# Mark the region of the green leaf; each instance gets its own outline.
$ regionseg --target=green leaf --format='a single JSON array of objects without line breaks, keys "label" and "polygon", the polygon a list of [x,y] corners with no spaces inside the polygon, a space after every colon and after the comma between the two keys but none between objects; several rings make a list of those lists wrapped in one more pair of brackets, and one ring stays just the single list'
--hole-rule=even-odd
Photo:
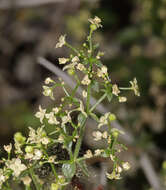
[{"label": "green leaf", "polygon": [[90,113],[90,115],[94,120],[98,122],[99,120],[99,119],[96,114],[92,113]]},{"label": "green leaf", "polygon": [[93,81],[92,85],[92,89],[97,92],[99,92],[99,83],[97,81]]},{"label": "green leaf", "polygon": [[106,148],[108,149],[105,149],[103,154],[101,155],[106,158],[110,156],[111,152],[110,149]]},{"label": "green leaf", "polygon": [[104,65],[101,63],[102,62],[98,60],[95,62],[97,66],[102,67]]},{"label": "green leaf", "polygon": [[94,50],[98,48],[99,48],[99,43],[98,43],[94,45],[93,48]]},{"label": "green leaf", "polygon": [[76,164],[74,163],[66,163],[62,165],[62,171],[65,177],[69,179],[70,179],[75,175],[76,169]]},{"label": "green leaf", "polygon": [[84,174],[88,177],[89,177],[89,172],[85,161],[83,160],[81,161],[79,161],[78,164],[79,166],[82,170]]},{"label": "green leaf", "polygon": [[68,144],[68,146],[67,146],[70,151],[72,150],[72,146],[73,142],[71,140]]},{"label": "green leaf", "polygon": [[113,96],[112,93],[107,93],[107,97],[109,102],[111,101]]},{"label": "green leaf", "polygon": [[84,122],[86,118],[84,114],[80,113],[78,116],[78,122],[80,125]]}]

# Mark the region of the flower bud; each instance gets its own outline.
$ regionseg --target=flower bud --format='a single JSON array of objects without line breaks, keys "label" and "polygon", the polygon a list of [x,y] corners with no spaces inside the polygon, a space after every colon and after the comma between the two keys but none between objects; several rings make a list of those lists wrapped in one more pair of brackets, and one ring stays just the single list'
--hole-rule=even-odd
[{"label": "flower bud", "polygon": [[166,161],[164,161],[162,165],[163,169],[166,170]]},{"label": "flower bud", "polygon": [[33,151],[33,147],[31,146],[26,146],[25,148],[25,152],[28,153],[32,153]]},{"label": "flower bud", "polygon": [[48,136],[47,135],[45,131],[42,131],[42,132],[41,136],[44,137]]},{"label": "flower bud", "polygon": [[112,121],[116,120],[116,116],[114,114],[110,114],[109,116],[109,120]]},{"label": "flower bud", "polygon": [[59,178],[59,184],[64,184],[65,183],[65,179],[64,176],[58,176]]},{"label": "flower bud", "polygon": [[24,143],[26,139],[22,134],[21,132],[18,132],[14,134],[14,140],[20,143],[21,144],[23,144]]},{"label": "flower bud", "polygon": [[70,76],[73,76],[75,73],[74,69],[68,69],[68,71],[67,71]]},{"label": "flower bud", "polygon": [[87,47],[86,43],[83,43],[83,47]]},{"label": "flower bud", "polygon": [[114,138],[117,138],[119,134],[118,131],[113,131],[113,133],[112,134]]},{"label": "flower bud", "polygon": [[58,190],[59,188],[59,184],[52,183],[51,186],[51,190]]},{"label": "flower bud", "polygon": [[10,154],[10,153],[12,149],[12,144],[11,143],[8,145],[4,145],[4,148],[6,152]]}]

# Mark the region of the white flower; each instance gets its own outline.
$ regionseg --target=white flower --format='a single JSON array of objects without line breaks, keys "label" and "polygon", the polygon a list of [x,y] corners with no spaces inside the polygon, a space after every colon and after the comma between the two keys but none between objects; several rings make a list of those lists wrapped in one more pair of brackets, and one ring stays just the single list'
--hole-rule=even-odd
[{"label": "white flower", "polygon": [[101,19],[98,17],[96,15],[94,19],[89,18],[91,19],[88,19],[88,21],[92,24],[96,25],[97,28],[102,27],[101,23]]},{"label": "white flower", "polygon": [[84,156],[85,158],[89,158],[93,157],[92,151],[91,150],[87,150],[86,153],[85,155],[84,153]]},{"label": "white flower", "polygon": [[87,91],[83,90],[82,93],[82,95],[85,99],[87,96]]},{"label": "white flower", "polygon": [[49,144],[50,140],[48,137],[43,137],[41,142],[43,142],[41,143],[45,145]]},{"label": "white flower", "polygon": [[103,151],[102,149],[96,149],[95,152],[94,156],[100,156]]},{"label": "white flower", "polygon": [[27,169],[27,167],[23,164],[22,164],[20,159],[18,158],[13,158],[13,159],[9,161],[6,163],[7,167],[13,171],[13,175],[16,177],[18,177],[21,173],[23,171]]},{"label": "white flower", "polygon": [[71,121],[71,119],[70,114],[67,115],[62,117],[62,126],[63,126],[67,123]]},{"label": "white flower", "polygon": [[26,153],[24,157],[26,159],[32,159],[34,155],[33,153]]},{"label": "white flower", "polygon": [[67,69],[74,69],[74,67],[78,64],[75,62],[73,63],[71,63],[63,67],[63,71]]},{"label": "white flower", "polygon": [[31,179],[29,176],[24,176],[26,177],[22,177],[21,179],[23,182],[25,186],[29,186],[32,180]]},{"label": "white flower", "polygon": [[59,135],[58,140],[61,144],[62,143],[64,142],[64,138],[63,135]]},{"label": "white flower", "polygon": [[110,158],[114,163],[115,159],[115,156],[111,154],[110,157]]},{"label": "white flower", "polygon": [[107,67],[106,66],[102,66],[101,69],[98,69],[97,74],[98,77],[102,77],[103,78],[107,75],[108,75],[107,71]]},{"label": "white flower", "polygon": [[122,171],[122,168],[119,166],[116,167],[116,172],[119,173],[123,172]]},{"label": "white flower", "polygon": [[118,172],[117,174],[113,171],[111,174],[107,173],[106,174],[107,178],[112,179],[110,180],[115,179],[121,179],[120,174]]},{"label": "white flower", "polygon": [[22,154],[23,153],[21,149],[21,144],[17,141],[16,140],[14,145],[15,149],[15,153],[18,154]]},{"label": "white flower", "polygon": [[103,74],[100,68],[99,70],[98,68],[97,73],[98,78],[99,77],[103,77]]},{"label": "white flower", "polygon": [[121,92],[120,91],[117,85],[115,83],[112,87],[112,93],[117,96],[119,96],[117,95]]},{"label": "white flower", "polygon": [[34,160],[38,160],[41,159],[42,155],[42,152],[40,150],[36,149],[34,151],[34,155],[32,159]]},{"label": "white flower", "polygon": [[39,108],[39,112],[36,113],[35,116],[40,119],[40,122],[43,123],[43,121],[46,111],[46,109],[42,109],[40,104]]},{"label": "white flower", "polygon": [[108,70],[106,66],[102,66],[101,70],[103,73],[103,74],[107,75],[108,74],[107,71]]},{"label": "white flower", "polygon": [[127,100],[127,98],[125,97],[119,97],[119,102],[126,102]]},{"label": "white flower", "polygon": [[85,70],[85,68],[83,64],[79,63],[76,68],[81,71]]},{"label": "white flower", "polygon": [[59,108],[57,107],[53,108],[52,110],[56,115],[59,111]]},{"label": "white flower", "polygon": [[59,64],[66,64],[64,63],[68,62],[69,59],[65,58],[59,58],[58,61],[59,59]]},{"label": "white flower", "polygon": [[92,134],[94,138],[95,141],[98,141],[102,139],[102,133],[99,131],[94,131]]},{"label": "white flower", "polygon": [[101,140],[102,138],[106,139],[108,136],[108,135],[107,131],[106,131],[102,133],[99,131],[94,131],[92,134],[94,138],[95,141]]},{"label": "white flower", "polygon": [[48,162],[50,163],[54,163],[56,158],[56,155],[52,156],[49,156],[49,158]]},{"label": "white flower", "polygon": [[99,128],[104,125],[107,125],[108,124],[108,120],[110,113],[109,111],[108,113],[106,113],[102,116],[100,117],[98,127]]},{"label": "white flower", "polygon": [[59,39],[59,41],[56,45],[56,48],[63,47],[61,46],[65,45],[66,41],[65,42],[66,35],[61,35]]},{"label": "white flower", "polygon": [[78,56],[76,56],[72,58],[72,62],[75,63],[75,62],[78,63],[79,61],[79,60]]},{"label": "white flower", "polygon": [[10,153],[12,149],[12,144],[11,143],[8,145],[4,145],[4,148],[7,153]]},{"label": "white flower", "polygon": [[38,139],[35,137],[37,137],[36,132],[32,127],[29,127],[29,137],[27,141],[27,142],[36,143],[37,143]]},{"label": "white flower", "polygon": [[81,113],[85,115],[86,118],[87,116],[87,115],[84,109],[84,106],[82,101],[80,100],[79,99],[80,105],[80,106],[77,110],[81,112],[83,112]]},{"label": "white flower", "polygon": [[5,178],[4,173],[2,169],[0,169],[0,190],[2,185],[6,180],[6,176]]},{"label": "white flower", "polygon": [[88,85],[92,82],[91,81],[88,76],[89,75],[85,75],[85,76],[81,82],[83,85]]},{"label": "white flower", "polygon": [[54,112],[50,112],[50,113],[45,115],[48,120],[49,125],[50,124],[53,124],[58,125],[59,124],[59,120],[58,122],[55,116],[54,117]]},{"label": "white flower", "polygon": [[123,161],[122,166],[124,170],[129,170],[130,169],[130,165],[129,162],[124,162]]},{"label": "white flower", "polygon": [[46,138],[48,138],[46,135],[46,133],[43,128],[45,127],[43,126],[41,127],[36,130],[32,129],[34,128],[29,127],[29,137],[27,141],[29,144],[29,142],[32,143],[40,144],[40,143],[44,144],[48,144],[47,142],[50,140]]},{"label": "white flower", "polygon": [[44,97],[45,96],[49,96],[53,101],[54,99],[53,92],[52,88],[47,86],[43,86],[44,91],[43,92]]},{"label": "white flower", "polygon": [[107,139],[108,135],[107,131],[104,131],[102,135],[102,138]]},{"label": "white flower", "polygon": [[131,88],[134,92],[136,96],[140,96],[139,88],[137,83],[137,79],[135,78],[134,77],[133,81],[130,81],[131,87]]},{"label": "white flower", "polygon": [[53,82],[55,82],[49,77],[45,79],[45,84],[49,84]]}]

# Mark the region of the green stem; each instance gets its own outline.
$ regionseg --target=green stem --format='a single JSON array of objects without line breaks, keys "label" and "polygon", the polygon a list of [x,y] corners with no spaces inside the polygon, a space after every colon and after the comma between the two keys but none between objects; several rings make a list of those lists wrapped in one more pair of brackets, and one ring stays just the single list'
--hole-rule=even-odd
[{"label": "green stem", "polygon": [[131,90],[133,88],[129,87],[119,87],[120,90]]},{"label": "green stem", "polygon": [[70,96],[65,87],[64,86],[62,87],[67,97],[68,96],[69,97]]},{"label": "green stem", "polygon": [[10,187],[8,180],[6,183],[7,185],[7,190],[12,190]]},{"label": "green stem", "polygon": [[64,44],[74,52],[77,54],[79,54],[79,51],[77,50],[69,44],[67,42]]},{"label": "green stem", "polygon": [[77,84],[73,90],[71,95],[73,98],[80,84],[78,82]]},{"label": "green stem", "polygon": [[30,174],[36,189],[36,190],[40,190],[40,185],[37,181],[37,179],[35,175],[32,167],[30,169],[29,167],[29,172]]},{"label": "green stem", "polygon": [[8,160],[10,160],[11,154],[12,153],[8,153]]},{"label": "green stem", "polygon": [[92,112],[97,106],[99,104],[106,98],[107,94],[105,94],[107,93],[103,94],[103,96],[101,96],[99,100],[93,105],[89,111],[90,112]]},{"label": "green stem", "polygon": [[31,188],[29,184],[27,187],[26,185],[26,190],[31,190]]},{"label": "green stem", "polygon": [[88,85],[87,89],[87,93],[86,106],[86,111],[88,115],[89,113],[90,102],[91,90],[91,85],[92,84]]},{"label": "green stem", "polygon": [[92,36],[93,30],[91,28],[89,36],[89,41],[90,53],[90,57],[91,57],[93,49],[92,42]]},{"label": "green stem", "polygon": [[76,160],[78,156],[81,146],[83,138],[85,127],[86,117],[84,117],[80,126],[80,135],[78,140],[76,144],[74,155],[74,160]]},{"label": "green stem", "polygon": [[[58,175],[57,174],[54,166],[53,163],[50,163],[51,168],[56,179],[58,180]],[[47,153],[44,148],[43,146],[42,149],[44,153],[47,158],[48,160],[49,158],[49,157]]]},{"label": "green stem", "polygon": [[52,170],[56,178],[57,179],[58,179],[58,175],[57,174],[54,166],[53,163],[50,163]]}]

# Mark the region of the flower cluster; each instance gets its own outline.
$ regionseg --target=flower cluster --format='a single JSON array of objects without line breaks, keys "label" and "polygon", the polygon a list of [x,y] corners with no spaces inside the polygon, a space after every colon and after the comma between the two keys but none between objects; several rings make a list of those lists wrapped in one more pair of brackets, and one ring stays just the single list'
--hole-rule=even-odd
[{"label": "flower cluster", "polygon": [[[116,98],[120,102],[126,102],[127,98],[120,95],[122,90],[133,90],[136,96],[140,96],[136,78],[132,81],[130,81],[130,86],[125,88],[120,87],[116,84],[114,84],[109,76],[108,69],[105,65],[102,64],[101,58],[104,54],[102,51],[97,51],[92,42],[92,38],[93,34],[98,28],[102,27],[101,23],[101,19],[96,16],[94,19],[89,19],[90,25],[90,32],[87,38],[87,40],[80,49],[76,49],[66,42],[66,35],[61,35],[57,44],[56,45],[56,49],[66,45],[73,53],[67,58],[62,57],[58,59],[60,64],[64,65],[63,70],[67,70],[71,77],[73,77],[76,83],[75,87],[69,91],[66,85],[60,78],[58,83],[50,78],[46,78],[43,87],[43,95],[55,100],[54,91],[56,87],[60,87],[64,90],[64,95],[58,105],[55,106],[47,110],[40,105],[35,117],[39,119],[41,124],[37,129],[29,127],[29,134],[27,138],[25,137],[18,131],[14,136],[14,146],[11,145],[3,146],[8,156],[8,157],[1,160],[3,166],[0,170],[0,189],[8,188],[10,180],[9,179],[13,177],[14,180],[25,185],[27,190],[31,190],[33,185],[37,190],[41,190],[44,182],[35,172],[36,169],[41,168],[44,164],[48,164],[52,172],[52,181],[46,183],[50,186],[50,190],[56,190],[63,189],[64,186],[70,183],[78,168],[83,172],[85,176],[89,176],[85,160],[98,156],[112,160],[113,164],[112,173],[106,173],[106,176],[110,179],[121,179],[120,173],[124,170],[128,170],[130,166],[129,162],[124,162],[119,159],[118,153],[125,149],[125,146],[118,142],[119,135],[123,135],[124,132],[112,127],[112,122],[117,119],[114,114],[109,112],[102,115],[100,117],[96,114],[95,109],[103,100],[107,100],[111,102],[112,98]],[[92,133],[92,137],[94,141],[99,141],[103,140],[107,143],[107,148],[97,149],[93,151],[89,150],[81,157],[79,155],[86,125],[88,117],[94,119],[97,123],[96,128]],[[61,152],[66,152],[67,155],[60,159],[59,152],[50,153],[49,150],[53,145],[61,147]],[[93,105],[91,105],[91,97],[96,91],[100,96],[97,102]],[[76,94],[80,86],[83,88],[82,97],[77,98]],[[49,123],[54,129],[51,133],[47,134],[47,129],[46,127]],[[15,157],[11,158],[12,152],[15,152]],[[62,167],[58,170],[56,165],[61,165]],[[103,131],[103,126],[105,126],[105,131]],[[79,77],[80,72],[83,74]]]}]

